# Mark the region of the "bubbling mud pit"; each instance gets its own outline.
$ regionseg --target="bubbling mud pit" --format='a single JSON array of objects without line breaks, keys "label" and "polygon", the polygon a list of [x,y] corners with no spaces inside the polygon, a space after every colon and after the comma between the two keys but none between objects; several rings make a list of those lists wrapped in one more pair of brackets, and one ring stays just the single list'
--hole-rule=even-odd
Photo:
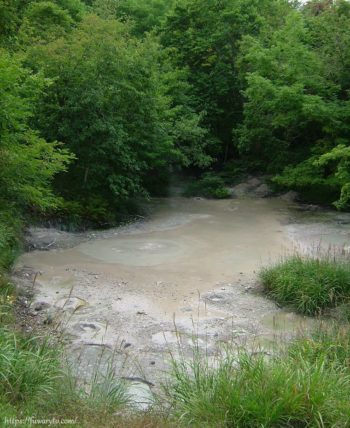
[{"label": "bubbling mud pit", "polygon": [[[326,242],[349,243],[349,227],[347,221],[337,221],[335,213],[312,213],[296,211],[285,202],[277,198],[261,199],[239,199],[218,201],[197,199],[169,198],[153,201],[153,212],[149,219],[130,226],[84,235],[65,235],[66,241],[61,247],[49,251],[34,251],[24,254],[20,259],[16,269],[18,277],[28,269],[40,273],[36,280],[33,308],[64,327],[68,342],[67,349],[72,361],[80,360],[76,368],[79,376],[87,376],[96,360],[104,361],[113,353],[115,369],[131,382],[136,396],[147,397],[150,383],[157,384],[167,363],[169,349],[176,353],[180,341],[183,354],[190,353],[194,343],[213,357],[222,344],[236,342],[268,349],[281,336],[288,338],[299,329],[305,330],[314,326],[314,321],[283,310],[257,292],[256,273],[262,265],[266,265],[292,249],[295,244],[306,246],[321,238]],[[42,235],[51,234],[51,230],[38,230]]]}]

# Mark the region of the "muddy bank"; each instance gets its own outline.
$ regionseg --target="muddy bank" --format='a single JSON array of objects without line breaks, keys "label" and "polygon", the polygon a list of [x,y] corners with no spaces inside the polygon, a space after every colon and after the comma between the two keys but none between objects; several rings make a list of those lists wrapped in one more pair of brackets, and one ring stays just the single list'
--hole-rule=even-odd
[{"label": "muddy bank", "polygon": [[106,231],[73,234],[43,229],[32,229],[30,239],[34,246],[48,251],[37,250],[24,254],[18,261],[14,276],[20,287],[30,288],[36,273],[35,294],[31,309],[40,322],[64,328],[68,353],[80,377],[87,376],[97,359],[107,361],[113,354],[115,368],[121,376],[146,389],[152,384],[158,385],[169,363],[169,348],[176,357],[179,342],[183,353],[190,355],[194,344],[213,357],[222,344],[234,342],[253,347],[258,345],[268,352],[276,341],[289,338],[299,329],[305,330],[314,326],[314,321],[280,309],[259,293],[256,272],[260,267],[276,259],[296,246],[307,248],[313,245],[348,245],[350,234],[350,216],[324,211],[318,212],[301,210],[296,206],[277,198],[240,198],[220,201],[177,198],[153,200],[152,215],[148,220]]}]

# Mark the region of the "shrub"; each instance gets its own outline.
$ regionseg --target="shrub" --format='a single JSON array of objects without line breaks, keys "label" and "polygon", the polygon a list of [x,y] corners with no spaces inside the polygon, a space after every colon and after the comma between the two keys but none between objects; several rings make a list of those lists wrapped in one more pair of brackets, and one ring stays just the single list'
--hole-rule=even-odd
[{"label": "shrub", "polygon": [[229,192],[225,186],[223,179],[219,177],[212,174],[204,174],[202,178],[190,184],[187,188],[184,193],[185,196],[200,196],[208,198],[222,199],[227,198],[230,196]]},{"label": "shrub", "polygon": [[282,260],[273,266],[263,269],[260,273],[262,284],[268,296],[280,304],[290,306],[298,312],[308,315],[314,315],[323,313],[326,309],[334,307],[342,303],[348,302],[350,298],[350,267],[347,263],[324,256],[316,258],[295,255]]}]

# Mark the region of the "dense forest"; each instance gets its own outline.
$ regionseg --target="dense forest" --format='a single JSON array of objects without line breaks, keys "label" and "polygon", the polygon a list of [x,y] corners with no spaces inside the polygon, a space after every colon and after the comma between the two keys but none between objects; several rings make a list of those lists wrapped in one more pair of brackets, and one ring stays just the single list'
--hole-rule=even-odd
[{"label": "dense forest", "polygon": [[221,185],[233,183],[242,174],[267,174],[276,188],[295,189],[309,201],[334,205],[338,209],[348,210],[350,202],[350,2],[343,0],[328,0],[304,2],[281,0],[31,0],[0,0],[0,102],[1,106],[0,151],[1,246],[11,238],[21,218],[55,218],[67,222],[106,225],[122,219],[137,208],[138,201],[150,195],[165,195],[171,175],[175,173],[190,174],[205,185],[214,186],[216,197],[226,196]]}]

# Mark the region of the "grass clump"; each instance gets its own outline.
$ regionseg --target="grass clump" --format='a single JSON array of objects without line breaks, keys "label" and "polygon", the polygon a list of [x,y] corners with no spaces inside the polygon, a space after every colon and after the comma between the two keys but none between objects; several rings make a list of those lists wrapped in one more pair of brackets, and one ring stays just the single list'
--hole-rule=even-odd
[{"label": "grass clump", "polygon": [[2,398],[11,403],[25,402],[35,400],[46,397],[54,391],[58,381],[62,376],[57,356],[57,351],[52,350],[46,343],[37,344],[34,338],[27,339],[19,336],[12,332],[2,329],[0,332],[0,371],[1,375],[0,392]]},{"label": "grass clump", "polygon": [[288,356],[297,361],[301,358],[308,361],[312,364],[316,363],[320,361],[329,368],[336,367],[344,369],[346,374],[350,376],[350,337],[349,324],[338,325],[337,323],[331,324],[327,322],[327,326],[323,326],[312,333],[310,337],[302,337],[291,343],[288,349]]},{"label": "grass clump", "polygon": [[349,368],[345,365],[341,354],[335,353],[331,359],[327,355],[329,335],[325,340],[315,338],[311,340],[305,339],[297,341],[280,355],[268,358],[262,353],[249,354],[245,351],[231,352],[219,358],[214,369],[206,357],[195,356],[190,362],[173,360],[172,382],[166,387],[166,395],[176,420],[181,421],[181,426],[230,428],[307,427],[341,427],[350,425],[350,404],[348,399],[350,392],[350,383]]},{"label": "grass clump", "polygon": [[349,302],[350,298],[350,266],[348,263],[324,256],[316,258],[310,257],[303,257],[300,255],[294,255],[290,257],[282,260],[273,266],[263,269],[260,273],[262,284],[269,297],[280,304],[289,306],[298,312],[307,315],[319,315],[329,308],[333,308],[341,304]]},{"label": "grass clump", "polygon": [[63,362],[62,353],[56,348],[39,338],[26,338],[17,333],[1,329],[0,334],[0,420],[7,418],[23,418],[34,415],[38,419],[70,420],[75,422],[68,426],[81,427],[97,427],[117,425],[118,419],[115,414],[128,405],[129,401],[125,386],[117,377],[112,366],[109,366],[103,375],[97,366],[92,373],[88,383],[79,381]]}]

